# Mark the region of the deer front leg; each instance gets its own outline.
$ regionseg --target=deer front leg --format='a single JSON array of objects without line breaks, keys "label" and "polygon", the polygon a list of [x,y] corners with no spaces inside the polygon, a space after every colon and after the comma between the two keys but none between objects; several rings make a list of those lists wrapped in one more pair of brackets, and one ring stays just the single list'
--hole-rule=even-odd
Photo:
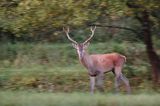
[{"label": "deer front leg", "polygon": [[90,76],[90,91],[92,95],[94,93],[95,85],[95,77]]},{"label": "deer front leg", "polygon": [[104,75],[105,74],[101,73],[97,75],[96,78],[96,85],[98,89],[100,92],[104,92],[104,84],[103,86],[104,82]]}]

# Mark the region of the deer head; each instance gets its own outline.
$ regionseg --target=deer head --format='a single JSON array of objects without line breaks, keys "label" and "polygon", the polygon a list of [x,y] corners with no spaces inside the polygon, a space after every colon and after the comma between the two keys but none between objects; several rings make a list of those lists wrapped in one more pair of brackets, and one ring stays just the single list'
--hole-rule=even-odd
[{"label": "deer head", "polygon": [[93,29],[93,27],[90,28],[91,32],[91,34],[89,38],[82,43],[78,43],[69,36],[69,27],[65,28],[63,28],[64,32],[66,33],[67,37],[72,43],[73,47],[77,50],[77,53],[80,59],[82,59],[85,53],[87,48],[89,45],[89,43],[94,34],[96,27],[96,25]]}]

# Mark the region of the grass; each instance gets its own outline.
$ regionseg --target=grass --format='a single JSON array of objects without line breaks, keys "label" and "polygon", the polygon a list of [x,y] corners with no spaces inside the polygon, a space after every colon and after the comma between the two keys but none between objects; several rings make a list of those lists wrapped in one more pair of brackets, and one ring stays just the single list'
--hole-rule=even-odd
[{"label": "grass", "polygon": [[[43,86],[43,90],[49,90],[49,88],[52,84],[54,87],[54,91],[70,91],[69,87],[72,90],[77,88],[75,87],[78,87],[88,85],[88,81],[85,80],[88,80],[87,74],[83,68],[79,68],[82,67],[78,65],[76,66],[61,67],[55,66],[51,67],[43,66],[38,65],[40,66],[31,67],[15,68],[1,68],[0,73],[0,82],[1,88],[6,89],[11,89],[15,90],[20,89],[37,89],[40,87],[38,86]],[[80,84],[82,85],[76,86],[74,85],[78,84],[76,85]]]},{"label": "grass", "polygon": [[[86,69],[82,66],[79,64],[75,65],[71,65],[62,67],[58,66],[57,66],[36,65],[31,67],[13,68],[14,67],[8,68],[1,68],[0,71],[0,83],[1,89],[6,90],[28,90],[35,89],[33,90],[44,92],[44,91],[59,92],[74,92],[72,91],[79,92],[87,92],[89,89],[89,77]],[[130,76],[125,73],[129,73],[128,70],[123,69],[123,73],[128,77],[130,81],[133,93],[146,92],[150,92],[148,93],[154,92],[151,85],[150,80],[148,80],[143,77],[141,77],[145,74],[141,74],[134,76]],[[114,75],[111,73],[106,73],[105,78],[106,76],[104,85],[106,93],[107,92],[114,92]],[[125,93],[125,87],[123,83],[121,87],[121,92]]]},{"label": "grass", "polygon": [[18,91],[14,92],[8,91],[0,91],[0,98],[1,98],[0,102],[0,106],[159,106],[160,104],[160,100],[159,102],[160,95],[158,94],[144,94],[132,95],[128,95],[102,94],[97,93],[93,95],[92,95],[88,93],[77,93],[79,92],[71,93],[46,93],[30,92]]}]

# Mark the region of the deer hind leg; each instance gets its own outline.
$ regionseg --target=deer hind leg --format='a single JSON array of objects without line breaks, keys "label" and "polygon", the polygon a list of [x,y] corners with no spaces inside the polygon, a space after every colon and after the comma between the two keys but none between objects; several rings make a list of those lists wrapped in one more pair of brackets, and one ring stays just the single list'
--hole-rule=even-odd
[{"label": "deer hind leg", "polygon": [[121,81],[121,73],[122,67],[121,66],[117,66],[116,68],[115,66],[115,72],[114,70],[115,76],[115,87],[116,93],[119,92],[119,88]]},{"label": "deer hind leg", "polygon": [[126,87],[126,89],[129,95],[131,93],[131,89],[130,86],[129,81],[122,73],[121,75],[121,80],[125,83]]},{"label": "deer hind leg", "polygon": [[104,73],[99,73],[96,77],[96,86],[100,92],[104,92]]},{"label": "deer hind leg", "polygon": [[121,66],[117,66],[115,69],[115,83],[116,91],[119,91],[119,86],[121,81],[123,81],[126,87],[126,89],[129,95],[131,91],[130,87],[129,80],[123,75],[121,69],[122,71],[122,67]]}]

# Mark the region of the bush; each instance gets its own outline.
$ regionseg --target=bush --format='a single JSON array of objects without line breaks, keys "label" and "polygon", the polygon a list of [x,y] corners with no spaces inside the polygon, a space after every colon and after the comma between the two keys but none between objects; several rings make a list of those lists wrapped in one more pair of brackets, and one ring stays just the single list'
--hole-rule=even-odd
[{"label": "bush", "polygon": [[[69,44],[49,44],[45,43],[33,44],[17,43],[13,45],[9,43],[7,44],[2,44],[1,47],[3,51],[0,54],[0,59],[1,57],[0,64],[1,62],[0,69],[1,67],[0,74],[1,74],[0,79],[0,84],[1,88],[16,89],[26,89],[31,88],[39,89],[43,91],[46,91],[54,89],[54,91],[62,91],[69,92],[74,90],[81,91],[88,91],[88,81],[89,81],[87,72],[84,72],[85,68],[82,67],[79,63],[77,54],[73,47]],[[144,45],[140,43],[131,43],[125,42],[121,43],[115,42],[108,42],[106,43],[95,43],[91,44],[88,51],[91,53],[99,53],[97,54],[104,53],[117,52],[122,54],[127,57],[127,61],[124,67],[123,72],[131,81],[131,85],[136,89],[138,88],[143,89],[150,89],[149,85],[151,80],[151,75],[149,70],[149,64],[147,59],[145,53]],[[105,87],[107,91],[113,91],[113,75],[109,74],[105,83]],[[124,90],[124,86],[121,88]]]}]

